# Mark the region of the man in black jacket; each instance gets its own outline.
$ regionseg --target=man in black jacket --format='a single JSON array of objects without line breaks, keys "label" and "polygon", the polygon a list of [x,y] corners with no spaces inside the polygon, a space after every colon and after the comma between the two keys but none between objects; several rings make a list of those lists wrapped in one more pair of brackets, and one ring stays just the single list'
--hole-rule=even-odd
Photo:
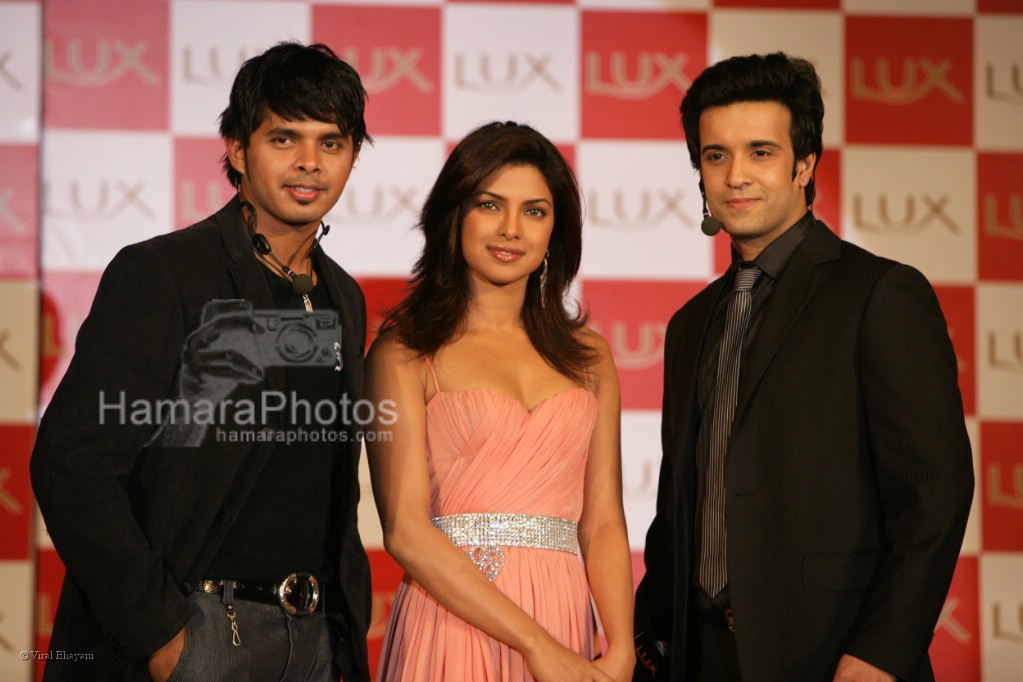
[{"label": "man in black jacket", "polygon": [[823,106],[819,80],[811,63],[778,53],[731,58],[707,68],[693,83],[680,107],[687,141],[709,212],[703,231],[725,230],[733,245],[733,266],[675,313],[667,328],[662,432],[663,452],[656,514],[645,543],[646,574],[636,594],[637,680],[745,682],[934,680],[927,650],[956,565],[973,491],[972,465],[952,346],[935,296],[927,280],[913,268],[873,255],[838,238],[812,214],[814,172],[822,151]]},{"label": "man in black jacket", "polygon": [[365,93],[357,73],[325,46],[282,43],[242,65],[221,120],[225,170],[239,194],[216,214],[191,227],[124,248],[109,265],[77,339],[75,356],[41,423],[31,466],[33,488],[53,542],[67,570],[51,637],[52,650],[95,653],[93,661],[49,661],[45,680],[337,680],[369,680],[366,640],[371,595],[367,559],[357,532],[359,424],[366,319],[364,298],[356,282],[318,247],[317,231],[343,191],[366,134],[364,115]]}]

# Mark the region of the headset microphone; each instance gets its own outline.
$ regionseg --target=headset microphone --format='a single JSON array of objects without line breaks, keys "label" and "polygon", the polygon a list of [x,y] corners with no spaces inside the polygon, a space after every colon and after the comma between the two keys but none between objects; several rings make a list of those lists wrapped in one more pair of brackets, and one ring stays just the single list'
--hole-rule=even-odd
[{"label": "headset microphone", "polygon": [[699,189],[703,202],[703,218],[701,224],[701,231],[708,236],[714,236],[718,234],[723,227],[723,223],[711,214],[707,205],[704,183],[701,178],[699,182]]},{"label": "headset microphone", "polygon": [[[273,254],[271,245],[265,236],[255,231],[255,210],[251,203],[243,200],[240,205],[249,209],[248,227],[251,234],[251,238],[254,249],[260,254],[269,257],[291,281],[291,289],[295,294],[303,296],[307,295],[315,288],[311,275],[296,272],[282,262]],[[329,232],[330,227],[321,222],[322,232],[315,240],[309,251],[310,255],[319,243],[320,239]]]}]

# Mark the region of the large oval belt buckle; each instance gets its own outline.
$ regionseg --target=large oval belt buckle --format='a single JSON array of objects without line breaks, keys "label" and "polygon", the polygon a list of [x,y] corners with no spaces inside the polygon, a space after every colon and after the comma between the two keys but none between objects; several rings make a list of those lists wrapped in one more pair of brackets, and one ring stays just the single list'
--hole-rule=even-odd
[{"label": "large oval belt buckle", "polygon": [[485,574],[489,581],[492,582],[496,579],[505,562],[505,555],[502,549],[496,546],[474,546],[464,552],[477,567],[481,571]]},{"label": "large oval belt buckle", "polygon": [[313,613],[318,603],[320,594],[318,582],[313,574],[302,572],[289,574],[277,587],[277,595],[280,605],[285,612],[292,616],[303,617]]}]

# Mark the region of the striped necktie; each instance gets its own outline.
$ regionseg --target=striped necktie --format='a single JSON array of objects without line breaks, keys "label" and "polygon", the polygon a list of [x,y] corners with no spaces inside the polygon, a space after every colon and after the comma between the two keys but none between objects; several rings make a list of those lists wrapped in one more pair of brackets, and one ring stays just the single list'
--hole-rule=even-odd
[{"label": "striped necktie", "polygon": [[702,518],[699,581],[702,588],[712,597],[718,594],[727,582],[724,463],[736,405],[742,340],[749,322],[751,306],[751,290],[763,271],[755,267],[745,267],[737,270],[734,284],[727,310],[725,326],[720,342],[709,438],[709,458],[705,478],[705,489]]}]

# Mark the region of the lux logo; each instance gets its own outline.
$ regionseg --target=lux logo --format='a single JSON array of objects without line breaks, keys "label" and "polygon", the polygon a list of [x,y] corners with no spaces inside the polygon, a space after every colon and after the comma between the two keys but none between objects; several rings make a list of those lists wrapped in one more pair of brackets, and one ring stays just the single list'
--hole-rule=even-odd
[{"label": "lux logo", "polygon": [[629,346],[629,325],[622,321],[616,321],[611,324],[608,336],[615,360],[619,368],[633,370],[641,370],[655,366],[661,361],[663,350],[663,344],[666,331],[666,324],[645,322],[639,324],[639,332],[636,346]]},{"label": "lux logo", "polygon": [[[150,219],[155,219],[155,214],[142,200],[141,194],[145,183],[137,182],[131,186],[120,180],[113,183],[104,180],[100,182],[96,197],[91,206],[86,206],[82,198],[82,191],[80,182],[76,180],[70,183],[68,194],[70,208],[58,208],[53,205],[51,188],[48,183],[44,185],[44,211],[54,217],[96,222],[112,220],[130,207],[134,207],[139,213]],[[116,199],[111,199],[112,187],[118,195]]]},{"label": "lux logo", "polygon": [[989,366],[993,368],[1020,373],[1023,373],[1023,332],[1016,331],[1012,336],[1011,348],[1011,352],[1015,357],[1007,357],[1003,356],[998,337],[997,332],[989,332],[988,337],[988,356]]},{"label": "lux logo", "polygon": [[999,90],[996,81],[995,64],[988,62],[985,69],[985,91],[988,98],[1001,101],[1018,104],[1023,103],[1023,78],[1021,78],[1021,70],[1020,65],[1014,62],[1010,68],[1009,85],[1011,88],[1011,92],[1003,91]]},{"label": "lux logo", "polygon": [[53,627],[53,618],[51,614],[53,613],[52,596],[48,593],[40,593],[37,598],[37,615],[36,619],[37,625],[37,635],[48,636],[52,635]]},{"label": "lux logo", "polygon": [[0,79],[8,83],[14,90],[19,91],[23,88],[23,84],[16,78],[12,72],[8,69],[7,64],[12,56],[11,51],[6,51],[2,54],[0,54]]},{"label": "lux logo", "polygon": [[[458,52],[455,56],[455,81],[459,88],[478,92],[501,91],[508,93],[519,92],[538,79],[544,81],[553,90],[557,92],[561,90],[561,85],[546,69],[552,58],[550,54],[538,56],[527,54],[520,55],[510,54],[506,56],[503,78],[497,80],[492,73],[490,54],[479,55],[477,67],[478,79],[472,82],[467,75],[466,58],[464,54]],[[525,72],[520,76],[520,65]]]},{"label": "lux logo", "polygon": [[1023,463],[1012,466],[1012,490],[1008,492],[1003,491],[1001,476],[1002,471],[1001,465],[993,464],[988,467],[988,491],[989,503],[994,506],[1003,506],[1023,511]]},{"label": "lux logo", "polygon": [[911,194],[905,197],[905,208],[899,221],[893,221],[889,213],[888,195],[882,194],[877,198],[877,217],[879,222],[869,222],[864,219],[863,196],[858,193],[853,195],[853,222],[856,227],[865,231],[897,233],[901,236],[907,236],[921,231],[934,220],[939,220],[952,234],[958,234],[960,229],[944,210],[949,201],[949,195],[941,195],[937,200],[927,194],[920,195],[919,204],[927,211],[918,220],[916,216],[917,197]]},{"label": "lux logo", "polygon": [[13,196],[13,189],[0,189],[0,223],[4,223],[11,227],[15,233],[23,234],[28,230],[28,226],[13,211],[8,204]]},{"label": "lux logo", "polygon": [[964,95],[947,79],[946,75],[951,66],[951,61],[946,58],[936,64],[925,58],[916,59],[910,58],[903,59],[902,76],[900,84],[896,86],[892,83],[891,66],[887,58],[878,58],[875,64],[875,79],[877,87],[873,88],[867,85],[866,68],[863,58],[853,57],[851,61],[851,70],[852,90],[854,97],[896,105],[905,105],[921,100],[931,89],[938,89],[950,100],[957,103],[964,102]]},{"label": "lux logo", "polygon": [[641,467],[641,474],[638,482],[633,483],[628,473],[629,467],[626,467],[623,473],[623,493],[628,496],[649,499],[653,496],[656,496],[657,472],[653,464],[646,460]]},{"label": "lux logo", "polygon": [[649,228],[660,223],[669,216],[673,216],[685,224],[692,225],[694,220],[680,207],[685,194],[681,190],[670,193],[664,190],[659,190],[655,193],[649,190],[642,191],[639,196],[638,209],[631,211],[627,209],[626,191],[620,189],[611,191],[610,210],[609,214],[607,202],[602,203],[598,190],[592,190],[588,193],[589,219],[595,224],[610,227],[630,227]]},{"label": "lux logo", "polygon": [[183,48],[182,69],[183,80],[201,85],[218,86],[224,83],[230,83],[242,64],[254,51],[242,47],[238,48],[235,58],[228,64],[229,68],[225,69],[221,67],[221,52],[216,46],[211,46],[207,52],[206,62],[207,68],[204,74],[199,73],[201,65],[197,65],[193,60],[193,48],[189,46]]},{"label": "lux logo", "polygon": [[208,181],[205,185],[205,197],[206,201],[204,205],[198,201],[196,183],[190,180],[184,180],[180,183],[179,210],[182,220],[189,224],[194,223],[215,212],[226,202],[228,197],[222,183],[215,181]]},{"label": "lux logo", "polygon": [[[142,82],[150,86],[158,85],[160,78],[141,60],[148,46],[143,40],[130,46],[120,41],[100,40],[96,46],[92,69],[86,67],[83,59],[81,40],[71,39],[67,47],[68,70],[59,69],[55,62],[53,40],[45,41],[44,55],[45,73],[48,79],[84,87],[101,87],[116,81],[129,71],[133,71]],[[117,61],[113,63],[115,52]]]},{"label": "lux logo", "polygon": [[10,493],[4,489],[4,484],[10,479],[11,473],[11,468],[0,469],[0,507],[13,515],[20,515],[24,512],[24,508],[18,500]]},{"label": "lux logo", "polygon": [[944,604],[935,628],[935,630],[944,629],[953,639],[962,644],[972,640],[972,635],[962,623],[955,619],[954,614],[955,609],[959,606],[959,598],[949,598]]},{"label": "lux logo", "polygon": [[1001,617],[1002,607],[1002,602],[999,601],[994,604],[992,613],[994,625],[993,630],[993,637],[996,639],[1003,639],[1019,643],[1023,643],[1023,604],[1017,604],[1018,632],[1014,633],[1003,630]]},{"label": "lux logo", "polygon": [[[609,82],[602,79],[601,68],[601,55],[594,51],[586,54],[586,88],[591,93],[622,99],[635,100],[648,98],[673,83],[681,92],[685,92],[692,83],[683,73],[683,69],[688,61],[688,56],[682,52],[670,55],[658,52],[653,53],[641,52],[638,56],[636,77],[630,80],[626,74],[626,55],[621,52],[612,52],[609,56]],[[655,67],[659,72],[654,75]]]},{"label": "lux logo", "polygon": [[0,361],[7,365],[11,370],[20,371],[22,366],[15,356],[7,349],[6,345],[10,338],[11,332],[7,329],[0,332]]},{"label": "lux logo", "polygon": [[370,52],[369,67],[363,62],[360,67],[357,50],[351,47],[344,51],[344,58],[361,73],[363,85],[370,94],[386,91],[405,79],[414,87],[424,93],[432,93],[435,85],[415,67],[422,55],[422,51],[418,48],[407,49],[374,47]]},{"label": "lux logo", "polygon": [[1019,194],[1011,194],[1008,199],[1008,214],[1009,222],[1005,226],[998,221],[998,198],[993,194],[985,194],[983,204],[984,232],[992,236],[1003,237],[1023,240],[1023,197]]},{"label": "lux logo", "polygon": [[401,187],[392,185],[387,187],[379,186],[374,187],[372,193],[372,199],[369,206],[360,205],[358,188],[351,188],[346,191],[339,207],[344,211],[346,220],[351,221],[374,223],[386,222],[395,219],[405,210],[414,217],[418,215],[415,187]]}]

